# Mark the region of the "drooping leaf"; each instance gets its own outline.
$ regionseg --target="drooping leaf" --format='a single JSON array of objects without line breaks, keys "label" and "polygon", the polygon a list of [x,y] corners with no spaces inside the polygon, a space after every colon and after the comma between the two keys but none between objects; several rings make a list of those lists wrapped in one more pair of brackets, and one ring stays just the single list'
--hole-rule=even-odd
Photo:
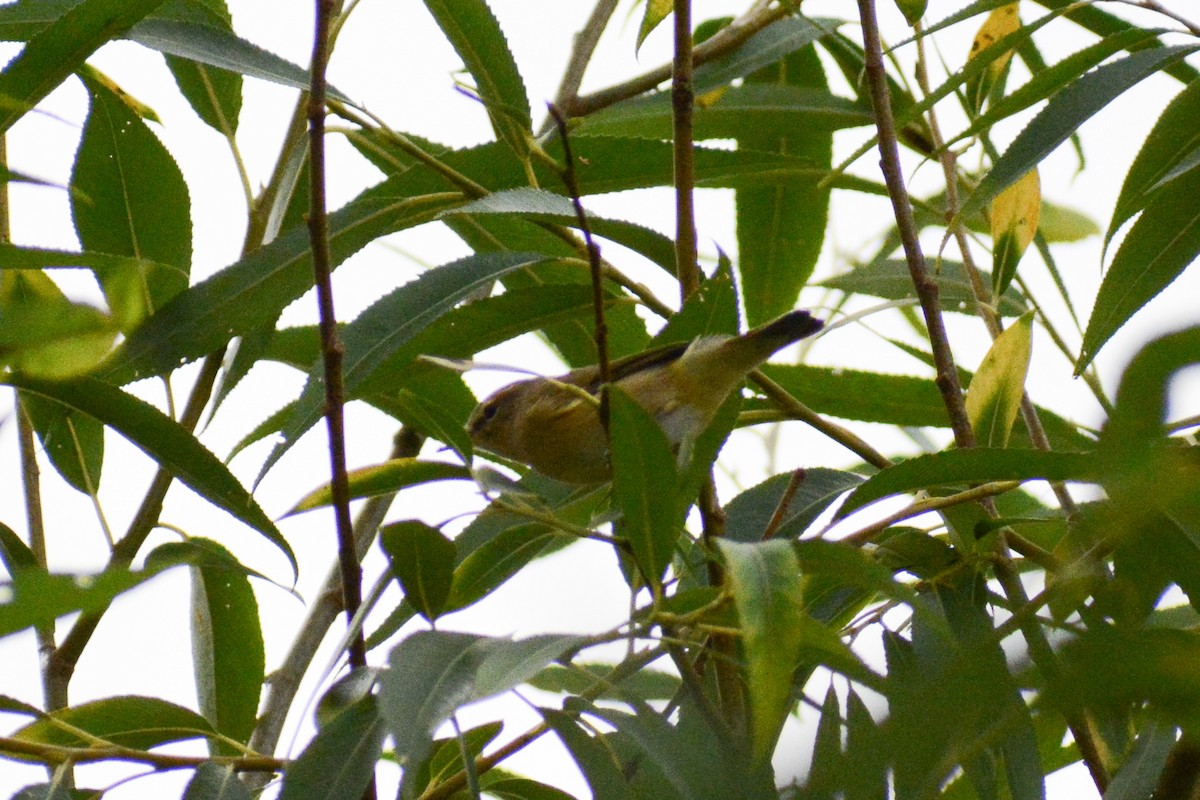
[{"label": "drooping leaf", "polygon": [[1200,191],[1200,168],[1183,175],[1167,184],[1155,194],[1123,240],[1102,282],[1085,331],[1080,356],[1076,364],[1076,374],[1080,373],[1119,329],[1139,310],[1174,281],[1200,254],[1200,209],[1191,201]]},{"label": "drooping leaf", "polygon": [[[170,154],[148,127],[107,84],[85,74],[84,81],[92,102],[72,172],[72,184],[79,192],[72,195],[72,214],[78,237],[85,250],[130,257],[131,261],[122,265],[111,264],[96,272],[105,296],[123,331],[129,332],[187,286],[192,254],[191,202],[181,171]],[[156,269],[142,262],[167,265],[169,270]]]},{"label": "drooping leaf", "polygon": [[[217,731],[236,742],[247,744],[254,730],[265,674],[265,652],[257,602],[245,570],[231,553],[218,543],[207,539],[192,539],[191,544],[206,555],[203,559],[195,559],[191,568],[192,645],[195,679],[201,711]],[[214,741],[211,746],[214,755],[233,755],[241,751],[228,744]]]},{"label": "drooping leaf", "polygon": [[295,571],[297,564],[290,546],[270,519],[228,469],[186,429],[147,403],[95,378],[81,378],[70,381],[51,382],[10,374],[2,381],[26,392],[38,395],[95,418],[119,432],[200,495],[261,533],[284,553]]},{"label": "drooping leaf", "polygon": [[29,415],[44,451],[58,472],[72,487],[81,492],[91,494],[99,489],[102,472],[104,449],[103,425],[96,419],[35,395],[21,395],[21,406]]},{"label": "drooping leaf", "polygon": [[959,217],[968,217],[986,206],[993,198],[1036,166],[1051,152],[1077,130],[1082,123],[1142,80],[1193,52],[1200,46],[1179,46],[1139,50],[1120,60],[1102,65],[1068,86],[1052,98],[1042,110],[1016,138],[984,177],[960,210]]},{"label": "drooping leaf", "polygon": [[678,474],[675,457],[663,429],[645,409],[618,388],[609,387],[611,453],[613,472],[613,497],[623,516],[617,532],[628,540],[634,557],[647,581],[654,585],[660,580],[673,555],[675,542],[681,531],[683,508],[677,496]]},{"label": "drooping leaf", "polygon": [[1033,312],[1031,310],[1010,325],[993,343],[969,385],[965,401],[966,411],[979,445],[983,447],[1002,448],[1006,446],[1019,411],[1031,357]]},{"label": "drooping leaf", "polygon": [[[906,262],[895,259],[886,259],[858,266],[852,270],[824,280],[819,285],[851,293],[859,293],[891,300],[915,298],[916,294]],[[959,262],[942,260],[927,262],[927,272],[937,283],[944,311],[974,314],[974,295],[964,266]],[[1028,309],[1028,301],[1017,288],[1009,286],[998,301],[998,311],[1004,316],[1018,316]],[[980,278],[990,284],[991,274],[980,269]]]},{"label": "drooping leaf", "polygon": [[[23,741],[71,747],[87,747],[93,744],[88,735],[122,746],[137,749],[147,749],[168,743],[209,736],[215,732],[204,718],[189,709],[157,698],[137,696],[119,696],[85,703],[54,712],[19,729],[12,736]],[[70,729],[81,731],[84,736]]]},{"label": "drooping leaf", "polygon": [[323,727],[300,755],[286,770],[279,800],[306,800],[317,797],[333,800],[350,800],[361,797],[373,778],[386,733],[375,697],[367,697],[342,712],[329,724]]},{"label": "drooping leaf", "polygon": [[796,553],[786,541],[773,541],[748,544],[719,540],[718,544],[724,560],[727,585],[737,610],[750,708],[752,757],[760,763],[769,758],[791,706],[791,677],[798,664],[806,618],[803,609],[803,582]]},{"label": "drooping leaf", "polygon": [[499,24],[484,0],[425,0],[426,6],[474,79],[479,96],[487,110],[497,137],[523,159],[528,154],[532,132],[532,122],[525,86]]},{"label": "drooping leaf", "polygon": [[1041,202],[1040,181],[1036,167],[1000,193],[992,202],[990,217],[993,246],[993,296],[1001,296],[1015,278],[1018,262],[1038,230]]},{"label": "drooping leaf", "polygon": [[404,591],[406,600],[431,623],[443,612],[451,589],[455,564],[455,545],[438,530],[418,521],[411,520],[388,524],[380,530],[380,544],[389,558],[391,568]]},{"label": "drooping leaf", "polygon": [[644,13],[640,24],[635,48],[635,52],[639,50],[646,37],[672,12],[673,6],[672,0],[646,0]]},{"label": "drooping leaf", "polygon": [[[378,465],[356,469],[349,472],[350,500],[393,493],[408,487],[443,480],[471,480],[471,475],[468,469],[459,465],[430,461],[424,461],[414,458],[402,458],[391,460]],[[302,512],[332,504],[331,488],[326,484],[305,495],[286,515]]]}]

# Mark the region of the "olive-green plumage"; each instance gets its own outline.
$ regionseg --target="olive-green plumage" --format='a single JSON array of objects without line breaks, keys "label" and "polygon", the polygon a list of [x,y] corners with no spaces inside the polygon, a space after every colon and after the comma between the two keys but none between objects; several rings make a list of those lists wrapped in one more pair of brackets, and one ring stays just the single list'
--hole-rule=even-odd
[{"label": "olive-green plumage", "polygon": [[[607,442],[598,414],[599,369],[591,365],[555,378],[536,378],[519,381],[497,391],[475,409],[468,423],[469,434],[477,447],[528,465],[553,478],[572,483],[597,483],[611,478]],[[654,416],[674,446],[693,439],[709,424],[723,402],[743,381],[748,373],[778,350],[821,329],[823,323],[804,311],[794,311],[736,337],[710,336],[641,353],[613,363],[610,380]]]}]

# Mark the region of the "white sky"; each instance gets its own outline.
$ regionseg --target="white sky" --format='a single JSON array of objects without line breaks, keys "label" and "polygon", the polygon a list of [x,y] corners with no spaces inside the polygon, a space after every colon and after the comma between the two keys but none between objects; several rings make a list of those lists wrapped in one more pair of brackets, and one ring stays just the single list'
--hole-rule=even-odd
[{"label": "white sky", "polygon": [[[481,108],[450,88],[458,61],[419,2],[364,1],[348,23],[330,69],[330,81],[395,127],[460,147],[491,138]],[[196,281],[237,259],[245,224],[239,183],[222,138],[201,123],[178,94],[160,56],[128,42],[103,48],[90,62],[157,111],[164,123],[154,128],[179,162],[192,193]],[[177,569],[118,602],[97,633],[71,685],[73,702],[126,693],[151,694],[193,707],[186,575]],[[530,567],[526,578],[497,592],[488,602],[448,619],[445,627],[499,635],[607,629],[629,613],[612,557],[596,545],[581,545]],[[1048,199],[1082,210],[1105,227],[1124,172],[1153,121],[1179,84],[1157,75],[1095,117],[1082,131],[1089,169],[1079,175],[1068,146],[1043,165],[1042,183]],[[570,43],[592,4],[530,0],[491,0],[526,81],[536,120],[556,88]],[[348,320],[384,292],[413,278],[421,264],[442,264],[467,252],[457,239],[435,225],[373,243],[337,272],[338,317]],[[72,78],[41,105],[55,116],[29,115],[10,134],[9,156],[12,167],[66,185],[85,110],[85,92]],[[43,486],[52,569],[95,571],[108,555],[89,499],[69,488],[43,463]],[[233,394],[202,438],[218,456],[300,389],[303,376],[280,366],[263,365]],[[229,0],[239,35],[297,63],[308,63],[312,4],[279,0]],[[285,582],[286,566],[274,548],[178,486],[171,491],[163,518],[191,533],[223,540],[249,565]],[[255,184],[266,180],[296,93],[247,78],[238,140]],[[1116,337],[1096,362],[1109,387],[1135,348],[1148,337],[1195,322],[1200,276],[1182,279]],[[891,220],[884,202],[839,192],[818,277],[843,270]],[[62,190],[13,185],[13,236],[19,244],[76,248],[66,195]],[[153,474],[152,463],[118,436],[109,435],[101,497],[105,514],[116,533],[124,530]],[[596,89],[668,59],[669,25],[648,38],[636,62],[631,57],[636,20],[624,2],[583,88]],[[256,496],[272,517],[285,512],[302,493],[326,480],[323,427],[304,438],[263,483]],[[1094,404],[1046,339],[1038,335],[1029,390],[1036,400],[1091,425],[1101,421]],[[334,551],[331,514],[315,512],[280,523],[301,559],[300,593],[309,597],[322,582]],[[917,374],[916,363],[895,363],[886,343],[852,326],[818,342],[811,353],[816,362]],[[31,634],[0,639],[1,692],[40,705],[35,643]],[[388,518],[422,517],[433,524],[480,503],[474,492],[443,484],[403,494]],[[304,611],[300,603],[274,587],[259,584],[269,670],[278,664]],[[353,407],[348,418],[350,465],[362,466],[385,459],[394,425],[373,411]],[[1101,276],[1098,238],[1055,251],[1085,320]],[[24,534],[15,430],[10,418],[0,422],[0,520]],[[588,209],[673,231],[670,197],[660,190],[632,201],[628,196],[588,198]],[[855,459],[800,426],[789,426],[781,440],[781,463],[849,467]],[[709,192],[699,200],[701,249],[736,251],[729,194]],[[335,137],[332,141],[331,204],[336,207],[379,177]],[[956,354],[964,367],[975,368],[987,346],[978,322],[951,315]],[[747,487],[762,478],[763,451],[754,434],[744,434],[737,448],[738,482]],[[135,781],[108,795],[114,799],[179,795],[181,775]],[[525,342],[488,356],[553,372],[558,367],[544,351]],[[1038,40],[1050,62],[1087,42],[1058,23]],[[789,732],[777,763],[782,777],[808,760],[799,730]],[[0,797],[45,774],[4,761],[0,766]],[[941,55],[950,65],[962,62],[974,23],[944,38]],[[913,447],[882,426],[854,426],[886,453]],[[77,297],[100,301],[90,276],[60,270],[61,285]],[[234,472],[248,485],[267,451],[261,444],[233,461]],[[519,700],[502,704],[512,736],[537,720]],[[81,768],[80,786],[100,785],[138,769]],[[549,750],[543,747],[513,759],[510,766],[538,778]],[[1200,390],[1194,372],[1176,386],[1174,402],[1195,411]],[[813,16],[853,14],[852,3],[808,0],[804,9]],[[283,325],[316,320],[311,293],[287,310]],[[697,4],[697,19],[738,11],[741,4],[713,0]],[[941,169],[930,163],[915,170],[914,187],[935,188]],[[1064,323],[1037,265],[1029,273],[1060,323]],[[675,293],[654,268],[637,273],[670,299]],[[931,0],[927,20],[938,20],[961,3]],[[582,781],[568,770],[555,776],[569,792],[583,791]],[[848,153],[863,135],[855,131],[837,138],[837,152]],[[508,378],[488,374],[470,377],[481,392]],[[147,399],[161,400],[161,385],[147,381],[136,388]],[[491,707],[464,713],[466,725],[498,713]],[[897,39],[897,16],[884,2],[885,27]],[[194,370],[186,369],[174,386],[182,397]],[[370,582],[383,560],[373,553],[366,564]],[[1024,124],[1010,121],[997,134],[1004,141]],[[801,303],[820,303],[823,293],[806,289]],[[857,167],[871,175],[876,159],[871,153]],[[0,421],[11,412],[11,395],[3,394]],[[17,721],[0,715],[0,732],[15,729]],[[904,329],[872,318],[872,327],[888,331]],[[1191,3],[1167,3],[1186,13]],[[315,692],[310,680],[301,696]]]}]

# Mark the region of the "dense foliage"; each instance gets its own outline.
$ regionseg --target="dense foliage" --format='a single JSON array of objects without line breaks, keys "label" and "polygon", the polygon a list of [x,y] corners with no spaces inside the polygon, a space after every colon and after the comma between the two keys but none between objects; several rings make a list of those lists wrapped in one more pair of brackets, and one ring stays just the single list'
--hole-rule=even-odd
[{"label": "dense foliage", "polygon": [[[20,0],[0,8],[0,39],[24,43],[0,76],[0,135],[64,82],[83,82],[90,102],[67,188],[79,249],[48,250],[0,243],[0,382],[10,387],[27,508],[0,508],[0,637],[33,631],[43,660],[41,702],[12,696],[0,670],[0,773],[17,762],[45,765],[48,777],[19,797],[94,797],[138,790],[139,781],[76,788],[76,767],[111,760],[187,775],[186,797],[569,797],[557,787],[562,765],[518,775],[505,761],[540,739],[556,737],[595,798],[1046,797],[1045,775],[1080,762],[1076,775],[1109,798],[1192,796],[1200,692],[1200,461],[1190,431],[1200,424],[1194,398],[1169,395],[1172,377],[1200,360],[1200,326],[1144,341],[1121,374],[1103,374],[1096,358],[1138,311],[1171,301],[1162,294],[1200,255],[1200,26],[1154,2],[872,0],[835,4],[840,18],[810,16],[810,2],[755,2],[736,17],[694,20],[687,0],[636,2],[638,31],[621,31],[617,0],[599,0],[574,42],[556,105],[560,124],[535,122],[545,99],[530,96],[499,22],[485,0],[427,0],[403,13],[431,15],[466,72],[456,89],[485,108],[493,135],[486,144],[457,150],[406,132],[349,100],[355,87],[325,85],[320,60],[310,73],[238,36],[224,0]],[[614,392],[607,405],[613,481],[597,488],[554,483],[518,464],[490,466],[463,429],[477,399],[456,367],[480,352],[534,331],[569,368],[756,325],[798,306],[814,307],[831,330],[752,375],[708,429],[675,454],[654,419]],[[222,457],[257,452],[259,481],[277,469],[300,438],[343,400],[369,405],[394,422],[394,457],[353,466],[345,486],[363,502],[352,531],[341,526],[341,563],[276,664],[268,657],[256,591],[276,591],[241,552],[267,542],[294,573],[268,576],[279,585],[330,566],[301,559],[290,516],[275,521]],[[120,38],[159,52],[196,115],[223,137],[238,161],[244,80],[268,81],[299,93],[270,181],[249,183],[243,256],[218,272],[195,280],[189,186],[156,132],[154,114],[87,59]],[[186,570],[191,580],[194,695],[71,698],[75,668],[114,629],[97,626],[125,593],[169,570]],[[619,566],[629,615],[611,630],[507,636],[514,626],[456,631],[455,613],[491,603],[525,569],[586,542]],[[337,329],[279,324],[321,276],[381,237],[443,225],[470,248],[374,300]],[[1132,155],[1104,231],[1078,212],[1042,200],[1071,190],[1040,168],[1050,156],[1077,155],[1079,171],[1107,169],[1085,161],[1080,127],[1112,102],[1142,91],[1146,79],[1175,81],[1146,139],[1121,143]],[[132,441],[158,467],[125,530],[111,534],[103,516],[69,529],[43,529],[37,508],[60,489],[105,498],[106,431]],[[298,688],[326,632],[366,594],[342,643],[351,661],[316,706],[316,730],[304,747],[289,752],[283,722],[309,714]],[[337,138],[384,176],[325,214],[323,152],[306,135],[309,89]],[[735,428],[779,423],[775,472],[747,489],[722,448]],[[180,529],[170,541],[152,538],[172,484],[229,513],[230,533]],[[577,206],[648,190],[676,199],[673,235]],[[93,575],[48,570],[47,552],[96,524],[109,534],[109,563]],[[1075,376],[1103,417],[1088,428],[1061,406],[1025,392],[1030,375]],[[522,687],[540,720],[522,729],[510,720],[459,725],[460,708]],[[697,264],[696,195],[720,197],[733,222],[722,252]],[[602,91],[579,88],[598,38],[624,36],[625,72]],[[306,376],[294,396],[239,395],[234,390],[258,364],[273,362]],[[405,494],[477,484],[484,510],[463,519],[445,501],[423,514]],[[297,500],[295,514],[335,503],[348,522],[336,447],[333,480],[325,463],[310,464],[311,485],[329,485]],[[250,434],[220,457],[206,443],[202,419],[249,418]],[[95,275],[105,308],[69,298],[55,271],[81,267]],[[1071,242],[1103,235],[1103,276],[1093,298]],[[647,70],[635,55],[647,37],[676,33],[674,63]],[[846,197],[894,208],[872,240]],[[354,552],[387,555],[383,576],[368,575],[363,592]],[[157,406],[136,382],[154,378],[187,399]],[[358,4],[318,4],[334,15],[329,47]],[[832,252],[831,229],[858,229],[853,252]],[[857,331],[874,358],[834,344]],[[501,18],[505,26],[540,26],[536,11]],[[6,164],[6,182],[36,182],[18,162]],[[805,725],[803,758],[781,731]]]}]

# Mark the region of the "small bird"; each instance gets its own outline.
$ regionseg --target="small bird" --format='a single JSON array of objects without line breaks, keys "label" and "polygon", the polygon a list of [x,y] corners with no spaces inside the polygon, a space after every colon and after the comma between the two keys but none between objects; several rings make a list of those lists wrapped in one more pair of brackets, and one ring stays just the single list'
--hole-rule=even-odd
[{"label": "small bird", "polygon": [[[538,377],[516,382],[495,392],[475,408],[466,426],[471,439],[479,448],[530,466],[553,479],[576,484],[596,484],[611,478],[607,439],[599,415],[599,366],[588,366],[555,378]],[[690,342],[663,346],[616,361],[610,367],[611,381],[656,418],[674,448],[693,440],[709,424],[724,401],[753,370],[781,348],[821,330],[823,322],[798,309],[739,336],[703,336]]]}]

